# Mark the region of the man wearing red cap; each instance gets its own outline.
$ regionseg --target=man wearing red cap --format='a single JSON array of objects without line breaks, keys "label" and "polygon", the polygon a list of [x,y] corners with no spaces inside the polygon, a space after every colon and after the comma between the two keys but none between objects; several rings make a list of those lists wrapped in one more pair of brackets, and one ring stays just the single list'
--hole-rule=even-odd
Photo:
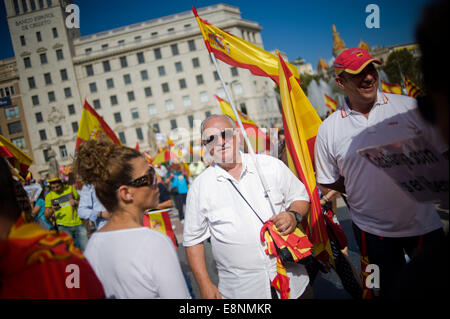
[{"label": "man wearing red cap", "polygon": [[434,129],[423,121],[418,112],[416,100],[407,96],[378,92],[378,73],[373,63],[382,64],[380,60],[374,59],[365,49],[353,48],[344,51],[337,57],[334,64],[337,84],[346,94],[345,103],[322,123],[317,134],[315,146],[315,160],[317,171],[317,181],[324,186],[347,194],[353,223],[355,238],[364,255],[368,257],[369,263],[379,266],[379,286],[368,288],[380,288],[374,291],[376,295],[385,296],[405,263],[405,251],[410,257],[422,246],[438,242],[444,235],[440,219],[432,203],[419,203],[412,199],[389,177],[359,155],[357,150],[367,147],[413,138],[421,135],[442,153],[448,149]]}]

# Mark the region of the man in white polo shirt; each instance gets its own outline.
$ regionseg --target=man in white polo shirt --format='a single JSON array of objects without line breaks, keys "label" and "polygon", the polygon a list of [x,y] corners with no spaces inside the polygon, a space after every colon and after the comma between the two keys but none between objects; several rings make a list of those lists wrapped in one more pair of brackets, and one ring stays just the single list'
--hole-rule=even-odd
[{"label": "man in white polo shirt", "polygon": [[355,237],[359,246],[366,245],[369,263],[378,265],[380,270],[380,296],[385,296],[405,262],[404,253],[412,256],[421,245],[432,244],[443,237],[442,223],[432,203],[419,203],[412,199],[384,173],[359,155],[356,151],[362,148],[412,138],[421,135],[442,153],[448,149],[434,130],[424,122],[418,113],[416,100],[407,96],[383,93],[378,91],[378,74],[373,63],[381,64],[381,61],[372,58],[366,50],[355,48],[343,51],[335,60],[336,81],[338,85],[346,93],[345,103],[322,123],[316,138],[315,149],[315,160],[317,172],[317,181],[324,186],[347,194]]},{"label": "man in white polo shirt", "polygon": [[[274,216],[264,193],[256,168],[250,155],[239,152],[241,138],[233,120],[225,115],[213,115],[204,120],[201,127],[202,142],[214,163],[195,179],[188,192],[183,237],[183,244],[186,248],[187,258],[199,286],[202,298],[227,298],[240,299],[253,298],[262,299],[275,297],[275,291],[271,289],[270,284],[277,274],[276,259],[266,254],[266,244],[261,241],[260,232],[264,222],[271,219],[283,236],[292,233],[301,217],[307,214],[309,207],[309,198],[304,186],[280,160],[266,155],[255,155],[268,185],[270,195],[277,214]],[[304,266],[299,263],[287,266],[291,298],[312,297],[308,274]],[[210,237],[212,249],[217,266],[219,279],[218,288],[211,282],[206,268],[203,242]]]}]

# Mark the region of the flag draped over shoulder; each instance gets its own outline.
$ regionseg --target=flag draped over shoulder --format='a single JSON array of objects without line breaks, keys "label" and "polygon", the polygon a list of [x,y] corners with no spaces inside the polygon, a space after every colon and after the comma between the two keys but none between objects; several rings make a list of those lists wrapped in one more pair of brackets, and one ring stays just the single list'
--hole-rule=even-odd
[{"label": "flag draped over shoulder", "polygon": [[77,151],[80,144],[84,141],[92,139],[96,140],[101,137],[108,138],[114,143],[118,145],[122,145],[122,144],[113,131],[107,124],[99,114],[92,108],[86,100],[85,101],[78,131],[76,143],[75,151]]},{"label": "flag draped over shoulder", "polygon": [[289,167],[297,177],[301,180],[305,187],[310,198],[310,214],[307,222],[301,223],[304,227],[309,239],[314,244],[314,255],[326,265],[330,264],[334,265],[330,242],[327,233],[314,172],[313,163],[314,146],[315,140],[321,121],[317,113],[309,101],[298,83],[287,67],[282,57],[278,54],[279,62],[279,69],[280,91],[282,106],[282,113]]},{"label": "flag draped over shoulder", "polygon": [[148,227],[152,229],[160,232],[166,235],[171,239],[174,244],[175,248],[177,248],[177,243],[175,235],[172,226],[169,214],[169,210],[161,210],[163,211],[150,212],[144,215],[143,220],[143,226]]},{"label": "flag draped over shoulder", "polygon": [[[254,44],[244,40],[218,28],[199,17],[194,6],[193,11],[198,23],[205,41],[208,51],[213,53],[216,58],[228,64],[236,67],[248,69],[254,75],[270,77],[278,84],[278,66],[277,57],[273,54],[262,49]],[[297,68],[290,64],[287,65],[298,81],[299,77]]]},{"label": "flag draped over shoulder", "polygon": [[[238,110],[237,111],[240,118],[254,151],[258,153],[258,151],[265,151],[266,149],[270,149],[270,140],[268,136],[261,131],[254,121],[245,114]],[[215,95],[216,98],[219,103],[223,114],[231,117],[235,121],[237,126],[237,120],[232,109],[231,105],[226,101]]]},{"label": "flag draped over shoulder", "polygon": [[329,109],[330,107],[331,112],[337,111],[336,110],[339,104],[338,103],[338,102],[333,99],[326,94],[324,94],[325,102],[326,105]]},{"label": "flag draped over shoulder", "polygon": [[23,176],[26,176],[29,167],[33,161],[33,158],[32,158],[21,150],[6,138],[0,134],[0,155],[8,160],[12,166],[18,170]]},{"label": "flag draped over shoulder", "polygon": [[396,84],[392,84],[381,80],[382,90],[383,92],[387,93],[398,94],[402,94],[402,89],[401,85]]},{"label": "flag draped over shoulder", "polygon": [[404,83],[407,93],[408,96],[415,98],[422,93],[422,90],[415,84],[405,76],[403,78]]}]

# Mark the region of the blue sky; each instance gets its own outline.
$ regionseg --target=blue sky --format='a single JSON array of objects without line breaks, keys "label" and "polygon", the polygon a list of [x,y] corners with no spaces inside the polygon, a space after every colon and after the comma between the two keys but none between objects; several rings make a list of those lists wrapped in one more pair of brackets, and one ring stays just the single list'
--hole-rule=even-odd
[{"label": "blue sky", "polygon": [[[414,29],[419,20],[423,7],[431,0],[398,0],[394,1],[356,0],[327,1],[321,0],[287,0],[283,1],[265,0],[227,0],[222,1],[200,0],[171,0],[167,1],[155,0],[100,0],[96,1],[88,0],[74,0],[80,9],[80,28],[82,36],[159,17],[190,10],[193,5],[199,8],[218,3],[225,3],[239,7],[243,18],[258,22],[263,29],[262,34],[265,50],[279,49],[287,53],[290,60],[298,57],[302,57],[316,68],[319,56],[328,61],[332,56],[332,34],[331,25],[335,24],[348,48],[357,46],[361,38],[372,46],[384,46],[414,42]],[[0,60],[14,55],[8,30],[3,0],[0,0],[0,35],[3,43],[0,47]],[[371,13],[364,12],[369,4],[377,4],[380,10],[380,28],[374,28],[370,29],[365,26],[366,17]]]}]

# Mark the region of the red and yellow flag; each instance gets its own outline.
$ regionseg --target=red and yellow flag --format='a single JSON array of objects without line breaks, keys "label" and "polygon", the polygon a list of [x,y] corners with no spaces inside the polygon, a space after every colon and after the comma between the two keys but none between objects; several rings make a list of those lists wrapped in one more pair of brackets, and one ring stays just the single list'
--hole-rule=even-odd
[{"label": "red and yellow flag", "polygon": [[75,151],[77,151],[80,144],[83,142],[91,139],[106,138],[110,139],[113,143],[118,145],[122,145],[122,144],[113,131],[103,119],[89,104],[86,99],[85,101],[78,131],[76,143]]},{"label": "red and yellow flag", "polygon": [[422,94],[422,90],[415,84],[405,76],[404,76],[403,80],[407,93],[408,96],[415,98],[419,95]]},{"label": "red and yellow flag", "polygon": [[29,167],[33,161],[31,157],[25,153],[6,138],[0,134],[0,155],[5,158],[10,162],[11,166],[15,168],[25,177],[27,173]]},{"label": "red and yellow flag", "polygon": [[304,227],[309,239],[314,244],[314,254],[316,258],[322,261],[326,266],[329,262],[334,265],[330,242],[327,233],[316,182],[313,163],[314,146],[315,140],[321,120],[316,111],[308,99],[279,54],[279,67],[280,93],[282,105],[282,113],[288,161],[289,167],[297,177],[301,180],[305,187],[310,198],[310,212],[307,222],[301,223]]},{"label": "red and yellow flag", "polygon": [[330,107],[331,112],[337,111],[336,110],[339,105],[338,102],[333,99],[326,94],[324,94],[325,102],[326,105],[329,109]]},{"label": "red and yellow flag", "polygon": [[136,142],[136,144],[135,149],[139,151],[140,151],[139,142]]},{"label": "red and yellow flag", "polygon": [[396,84],[392,84],[381,80],[382,90],[383,92],[387,93],[398,94],[402,94],[402,89],[401,85]]},{"label": "red and yellow flag", "polygon": [[[208,51],[213,53],[215,57],[232,66],[248,69],[254,75],[270,77],[278,84],[278,64],[276,55],[266,51],[255,45],[218,28],[199,17],[194,6],[193,12],[197,20],[207,47]],[[289,68],[296,78],[299,79],[298,69],[294,66],[288,63]]]},{"label": "red and yellow flag", "polygon": [[174,143],[167,135],[166,140],[169,147],[174,147],[175,144]]},{"label": "red and yellow flag", "polygon": [[[270,140],[268,136],[261,131],[254,121],[241,111],[237,110],[239,116],[253,149],[256,153],[270,149]],[[216,98],[221,108],[223,114],[229,116],[237,123],[238,123],[231,106],[228,102],[215,95]]]},{"label": "red and yellow flag", "polygon": [[162,210],[164,211],[151,212],[144,214],[143,221],[143,226],[148,227],[151,229],[158,231],[166,235],[171,239],[174,244],[175,248],[177,248],[177,241],[173,230],[172,225],[169,214],[169,210]]}]

